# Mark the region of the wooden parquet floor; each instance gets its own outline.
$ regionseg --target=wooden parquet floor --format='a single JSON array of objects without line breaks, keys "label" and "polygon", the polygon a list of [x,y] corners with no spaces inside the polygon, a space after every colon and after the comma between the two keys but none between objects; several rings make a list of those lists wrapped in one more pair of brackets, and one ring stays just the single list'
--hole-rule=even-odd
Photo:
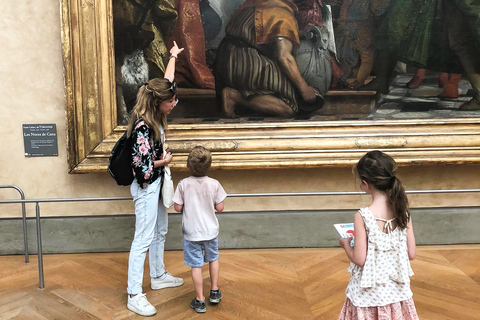
[{"label": "wooden parquet floor", "polygon": [[[189,306],[190,300],[195,296],[189,268],[183,264],[183,252],[171,251],[165,253],[166,266],[170,272],[185,279],[184,286],[154,291],[150,290],[148,274],[144,280],[144,291],[152,304],[156,306],[158,313],[152,319],[336,319],[345,299],[344,292],[349,279],[347,258],[340,248],[308,248],[304,249],[277,249],[221,250],[220,263],[220,284],[224,298],[218,306],[207,305],[207,314],[196,314]],[[0,256],[0,319],[69,319],[144,319],[126,309],[126,286],[128,253],[100,253],[96,254],[78,254],[44,255],[45,289],[39,289],[36,256],[31,256],[30,264],[25,264],[22,256]],[[411,263],[416,275],[411,279],[414,298],[420,318],[429,320],[466,319],[480,319],[480,245],[457,245],[453,246],[430,246],[417,248],[417,258]],[[205,293],[208,294],[208,268],[204,268]]]}]

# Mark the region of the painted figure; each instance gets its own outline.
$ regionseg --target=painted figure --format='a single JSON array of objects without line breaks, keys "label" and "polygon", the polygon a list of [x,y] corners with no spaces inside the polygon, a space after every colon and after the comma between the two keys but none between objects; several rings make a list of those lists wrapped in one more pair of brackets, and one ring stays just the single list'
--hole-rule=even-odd
[{"label": "painted figure", "polygon": [[222,107],[226,116],[235,117],[236,108],[242,107],[261,114],[280,117],[292,117],[299,111],[298,102],[299,98],[309,102],[315,102],[317,90],[307,84],[301,75],[292,53],[294,48],[300,45],[297,23],[295,17],[298,7],[290,0],[247,0],[233,15],[225,30],[227,34],[219,46],[215,68],[215,75],[217,96],[222,102]]},{"label": "painted figure", "polygon": [[[449,99],[454,99],[459,97],[458,90],[458,85],[460,81],[462,75],[461,74],[441,72],[438,79],[438,87],[445,89],[437,97]],[[415,74],[412,78],[406,85],[409,89],[415,89],[419,87],[423,81],[425,77],[426,69],[422,68],[416,68]]]},{"label": "painted figure", "polygon": [[339,7],[339,17],[335,19],[335,38],[337,50],[337,57],[340,61],[340,65],[345,75],[346,82],[351,88],[356,88],[364,84],[365,80],[370,74],[373,68],[375,53],[373,42],[375,27],[375,21],[379,16],[383,15],[388,7],[389,0],[341,0],[335,2]]},{"label": "painted figure", "polygon": [[436,0],[414,1],[398,0],[392,4],[378,30],[374,44],[381,49],[377,77],[370,83],[358,89],[363,90],[375,90],[382,93],[387,93],[390,79],[397,59],[417,67],[444,72],[465,74],[473,88],[474,95],[472,100],[461,106],[459,110],[480,110],[480,4],[467,0]]}]

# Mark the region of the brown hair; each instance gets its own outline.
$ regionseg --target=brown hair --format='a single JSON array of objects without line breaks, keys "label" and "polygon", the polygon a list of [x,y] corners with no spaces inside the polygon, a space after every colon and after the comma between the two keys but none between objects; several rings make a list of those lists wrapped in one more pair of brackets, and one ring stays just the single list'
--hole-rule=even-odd
[{"label": "brown hair", "polygon": [[139,88],[137,95],[137,102],[130,114],[130,118],[127,130],[127,135],[130,136],[134,125],[138,119],[142,118],[150,129],[153,130],[153,138],[159,142],[161,135],[159,127],[162,126],[166,131],[167,127],[167,122],[166,115],[160,112],[158,104],[175,96],[175,92],[172,90],[168,90],[172,87],[172,83],[167,79],[154,78],[150,80]]},{"label": "brown hair", "polygon": [[193,176],[201,177],[206,175],[211,165],[212,159],[211,152],[207,149],[201,146],[197,146],[192,149],[187,159],[187,166],[191,172]]},{"label": "brown hair", "polygon": [[360,179],[364,180],[378,190],[383,192],[387,195],[389,204],[395,215],[397,224],[401,229],[405,229],[410,218],[409,205],[408,199],[401,181],[396,175],[397,165],[394,159],[388,155],[380,151],[370,151],[362,157],[354,168],[354,170]]}]

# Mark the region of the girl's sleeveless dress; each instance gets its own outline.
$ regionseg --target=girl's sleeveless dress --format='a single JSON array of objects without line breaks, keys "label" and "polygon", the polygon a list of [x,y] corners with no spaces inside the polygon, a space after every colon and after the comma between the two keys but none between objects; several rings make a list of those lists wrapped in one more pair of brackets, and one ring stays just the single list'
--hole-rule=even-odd
[{"label": "girl's sleeveless dress", "polygon": [[[398,229],[392,230],[391,223],[393,219],[387,221],[375,217],[368,207],[359,210],[365,224],[368,240],[366,261],[362,268],[351,262],[349,269],[351,276],[346,292],[347,299],[342,309],[339,320],[358,319],[368,320],[373,319],[399,319],[411,320],[418,319],[414,303],[412,298],[413,294],[410,288],[410,278],[413,274],[408,257],[407,244],[407,231]],[[383,232],[379,227],[376,220],[381,220],[386,222],[385,226],[387,233]]]}]

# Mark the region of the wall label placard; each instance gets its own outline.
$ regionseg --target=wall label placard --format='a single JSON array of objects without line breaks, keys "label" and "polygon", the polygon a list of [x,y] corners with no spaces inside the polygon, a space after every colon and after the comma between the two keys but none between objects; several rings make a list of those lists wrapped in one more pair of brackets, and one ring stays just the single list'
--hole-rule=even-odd
[{"label": "wall label placard", "polygon": [[58,148],[57,141],[56,124],[23,124],[23,131],[25,154],[26,157],[59,156],[58,155]]}]

